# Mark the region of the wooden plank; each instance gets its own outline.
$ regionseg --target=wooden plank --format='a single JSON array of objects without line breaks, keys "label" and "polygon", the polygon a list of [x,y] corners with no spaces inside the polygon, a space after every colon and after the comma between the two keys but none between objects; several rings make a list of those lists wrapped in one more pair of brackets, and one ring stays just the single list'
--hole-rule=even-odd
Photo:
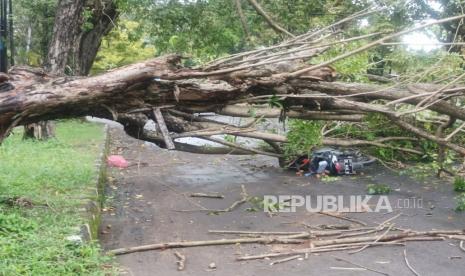
[{"label": "wooden plank", "polygon": [[156,121],[157,124],[164,140],[166,147],[168,150],[172,150],[175,149],[175,146],[171,137],[169,133],[168,129],[166,125],[160,108],[158,108],[154,110],[153,111]]}]

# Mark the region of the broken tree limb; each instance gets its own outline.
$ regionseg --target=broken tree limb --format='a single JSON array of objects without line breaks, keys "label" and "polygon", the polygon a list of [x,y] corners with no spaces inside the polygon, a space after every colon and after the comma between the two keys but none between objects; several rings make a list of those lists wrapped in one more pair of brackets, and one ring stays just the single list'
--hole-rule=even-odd
[{"label": "broken tree limb", "polygon": [[362,248],[349,252],[349,254],[352,254],[357,253],[362,251],[370,246],[374,245],[375,244],[384,237],[391,231],[392,227],[392,224],[384,233],[377,237],[374,241],[363,246]]},{"label": "broken tree limb", "polygon": [[303,232],[287,232],[267,231],[246,231],[226,230],[209,230],[208,233],[217,234],[236,234],[240,235],[244,234],[261,235],[294,235],[302,233]]},{"label": "broken tree limb", "polygon": [[[417,105],[432,95],[435,99],[427,104],[427,108],[438,113],[437,117],[449,116],[465,122],[465,112],[462,106],[443,101],[442,96],[462,98],[465,91],[458,83],[451,83],[445,90],[443,85],[406,84],[402,82],[391,87],[363,84],[333,83],[336,71],[324,64],[308,65],[309,59],[336,45],[383,34],[373,34],[355,37],[339,37],[339,31],[331,31],[331,25],[321,29],[309,32],[275,45],[229,56],[213,62],[210,66],[191,68],[182,67],[181,57],[176,55],[165,56],[114,70],[101,75],[84,78],[58,77],[47,75],[43,71],[17,67],[12,69],[7,77],[0,80],[5,85],[0,94],[0,141],[6,136],[14,126],[51,119],[67,118],[88,115],[112,119],[122,123],[126,132],[133,137],[173,148],[163,137],[152,137],[145,134],[141,122],[125,118],[129,115],[153,118],[152,109],[167,107],[179,112],[210,112],[227,114],[229,106],[239,103],[251,103],[249,109],[256,109],[265,116],[300,118],[310,120],[321,120],[359,122],[365,120],[367,114],[382,114],[388,116],[402,128],[412,132],[416,135],[449,148],[463,155],[465,151],[458,141],[461,137],[438,139],[429,130],[418,125],[419,119],[411,115],[397,122],[399,109],[385,103],[398,101],[402,105]],[[175,113],[163,112],[168,133],[181,136],[193,134],[225,124],[190,120]],[[270,142],[287,143],[285,137],[257,131],[245,131],[236,135]],[[356,54],[391,38],[413,30],[408,30],[382,37],[357,49]],[[273,95],[278,95],[284,109],[266,110]],[[375,12],[371,10],[364,10],[335,23],[335,25]],[[421,28],[462,17],[454,17],[428,23]],[[361,143],[377,147],[382,146],[375,141]],[[351,51],[337,57],[338,60],[356,53]],[[235,144],[236,152],[251,152],[250,149],[239,149]],[[405,152],[417,154],[421,151],[414,148]],[[385,145],[404,151],[387,142],[381,142]],[[173,143],[179,149],[188,147],[178,143]],[[251,115],[245,112],[242,104],[241,116]],[[274,154],[279,153],[280,145],[276,145]],[[442,95],[434,95],[435,91],[440,91]],[[348,145],[345,141],[336,142]],[[265,152],[257,150],[258,155]]]},{"label": "broken tree limb", "polygon": [[223,199],[224,197],[225,196],[220,194],[204,193],[193,193],[188,196],[193,197],[197,197],[214,198]]},{"label": "broken tree limb", "polygon": [[172,242],[152,244],[147,245],[124,248],[115,249],[108,251],[109,254],[118,255],[127,254],[136,252],[140,252],[152,250],[162,250],[174,248],[194,247],[203,246],[225,245],[232,244],[259,243],[265,244],[278,243],[293,243],[292,239],[295,240],[305,238],[309,238],[310,234],[306,232],[303,232],[297,235],[290,235],[283,237],[271,237],[249,238],[227,239],[216,240],[196,241],[190,241]]},{"label": "broken tree limb", "polygon": [[[298,254],[322,253],[327,252],[342,251],[351,250],[355,249],[360,248],[360,244],[354,244],[352,245],[343,245],[336,247],[309,248],[299,249],[283,252],[269,253],[256,255],[252,255],[242,256],[235,259],[238,261],[245,261],[261,259],[269,258],[273,258],[286,256]],[[389,245],[405,245],[403,244],[388,242],[383,242],[376,244],[376,246]],[[363,243],[363,245],[367,243]]]},{"label": "broken tree limb", "polygon": [[203,139],[214,142],[220,144],[228,146],[232,148],[237,148],[237,149],[250,152],[251,154],[255,154],[268,155],[274,157],[283,157],[283,155],[270,152],[267,152],[255,149],[245,147],[240,145],[215,138],[209,137],[200,137]]},{"label": "broken tree limb", "polygon": [[153,111],[156,122],[162,135],[167,149],[171,150],[175,149],[175,146],[172,139],[170,135],[164,119],[161,111],[159,107],[153,110]]},{"label": "broken tree limb", "polygon": [[246,190],[244,185],[241,185],[241,199],[234,202],[228,207],[224,209],[209,209],[202,206],[202,208],[197,210],[175,210],[178,212],[199,212],[197,211],[212,213],[221,213],[230,212],[234,210],[239,206],[246,202],[248,202],[247,201],[249,197]]},{"label": "broken tree limb", "polygon": [[384,241],[390,241],[399,240],[405,238],[424,236],[437,236],[443,234],[459,235],[459,234],[464,232],[461,230],[433,230],[435,231],[410,232],[406,232],[398,234],[386,235],[381,237],[379,236],[362,237],[354,238],[336,239],[328,240],[312,241],[313,246],[317,247],[329,245],[342,244],[352,243],[367,242],[371,242],[377,240],[377,242]]},{"label": "broken tree limb", "polygon": [[[346,244],[332,245],[311,248],[297,249],[283,252],[269,253],[256,255],[252,255],[242,256],[235,259],[238,261],[244,261],[260,259],[271,258],[293,255],[298,254],[321,253],[327,252],[342,251],[358,249],[365,245],[371,242],[362,242],[360,243],[350,243]],[[395,241],[383,242],[379,242],[375,244],[372,244],[372,246],[404,246],[406,241],[442,241],[445,239],[441,237],[413,237],[411,238],[406,238]]]}]

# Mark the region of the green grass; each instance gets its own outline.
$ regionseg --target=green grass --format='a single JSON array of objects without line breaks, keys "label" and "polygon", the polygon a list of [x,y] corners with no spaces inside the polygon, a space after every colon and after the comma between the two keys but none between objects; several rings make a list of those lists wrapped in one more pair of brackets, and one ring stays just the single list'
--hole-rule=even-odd
[{"label": "green grass", "polygon": [[[109,259],[103,256],[96,242],[80,244],[70,242],[65,238],[77,233],[77,227],[84,222],[80,209],[89,197],[95,196],[95,184],[93,180],[97,173],[95,163],[99,153],[99,149],[104,137],[101,125],[71,121],[64,121],[57,124],[57,138],[49,141],[23,141],[21,130],[17,129],[0,147],[0,203],[0,229],[0,275],[102,275],[106,272],[104,268]],[[18,197],[25,198],[28,202],[32,202],[32,207],[14,206],[9,199]]]},{"label": "green grass", "polygon": [[458,176],[454,178],[453,187],[454,185],[454,191],[459,192],[465,192],[465,178],[460,176]]},{"label": "green grass", "polygon": [[465,211],[465,193],[463,193],[456,197],[456,206],[455,210],[458,212],[462,212]]}]

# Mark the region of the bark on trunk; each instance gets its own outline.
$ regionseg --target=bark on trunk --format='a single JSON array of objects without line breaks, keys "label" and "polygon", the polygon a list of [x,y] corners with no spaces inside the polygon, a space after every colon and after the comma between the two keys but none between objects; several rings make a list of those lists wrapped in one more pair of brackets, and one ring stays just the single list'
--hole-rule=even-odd
[{"label": "bark on trunk", "polygon": [[[99,1],[77,0],[61,0],[58,6],[53,30],[53,34],[48,51],[45,67],[50,74],[60,76],[66,73],[76,75],[86,75],[89,73],[101,43],[102,38],[113,28],[117,15],[116,6],[113,2],[113,0]],[[42,140],[54,137],[55,133],[55,123],[45,121],[40,123],[25,126],[24,137]],[[84,7],[92,11],[92,17],[87,19],[83,17]],[[88,20],[92,24],[92,28],[88,29],[83,28],[84,20]]]},{"label": "bark on trunk", "polygon": [[101,44],[102,38],[110,32],[115,25],[118,16],[117,7],[113,0],[103,0],[101,1],[89,1],[85,8],[92,11],[92,17],[88,21],[93,27],[89,29],[82,29],[75,41],[73,49],[73,57],[72,66],[74,75],[81,76],[85,76],[89,74]]},{"label": "bark on trunk", "polygon": [[[287,142],[286,138],[279,135],[251,130],[225,128],[224,124],[193,116],[179,111],[184,110],[194,110],[198,112],[210,111],[232,115],[245,114],[247,107],[239,102],[261,101],[265,87],[268,94],[279,90],[285,105],[286,113],[298,118],[357,121],[362,119],[360,115],[371,113],[379,113],[385,115],[397,125],[421,137],[465,155],[465,149],[461,146],[437,137],[396,116],[395,111],[383,105],[364,102],[370,100],[397,99],[413,95],[407,88],[399,88],[389,91],[388,95],[380,93],[339,98],[334,96],[358,91],[367,92],[380,89],[383,87],[337,83],[311,82],[303,80],[290,80],[286,82],[262,82],[260,77],[251,82],[249,77],[243,81],[239,79],[230,80],[229,75],[217,76],[213,79],[207,78],[202,79],[185,77],[192,75],[199,76],[197,71],[180,67],[180,56],[170,55],[117,69],[99,76],[84,78],[73,77],[55,78],[38,71],[33,71],[23,68],[12,69],[10,83],[15,89],[0,93],[0,133],[5,134],[15,125],[36,122],[41,120],[92,115],[117,120],[125,125],[125,130],[134,137],[151,140],[163,145],[163,138],[144,136],[143,126],[152,115],[153,108],[157,108],[173,110],[174,114],[164,114],[169,131],[179,133],[188,132],[184,136],[204,137],[208,135],[197,132],[203,130],[226,132],[234,135],[283,143]],[[353,145],[382,146],[383,141],[346,141],[326,140],[329,145]],[[445,102],[430,107],[434,109],[448,107],[442,114],[454,113],[457,119],[465,118],[465,111],[456,108]],[[257,117],[274,117],[282,116],[274,109],[261,107],[256,107]],[[127,118],[131,114],[144,116],[146,118],[139,121]],[[436,89],[440,86],[428,85],[429,89]],[[409,150],[406,152],[418,154],[418,150]],[[251,153],[257,150],[246,149]],[[270,99],[265,97],[265,103]],[[286,87],[286,92],[281,87]]]},{"label": "bark on trunk", "polygon": [[[451,97],[463,99],[465,87],[452,83],[445,87],[441,85],[424,85],[385,87],[375,85],[334,83],[336,73],[330,64],[374,47],[392,38],[436,24],[462,19],[465,15],[443,19],[386,36],[316,65],[309,65],[309,60],[338,44],[369,38],[380,33],[366,35],[333,41],[338,32],[330,31],[335,27],[375,11],[363,11],[314,32],[309,32],[275,45],[237,54],[216,60],[202,67],[194,69],[181,67],[181,56],[170,55],[117,69],[99,76],[84,78],[56,76],[63,73],[82,23],[83,0],[61,0],[55,26],[55,32],[50,48],[48,66],[54,76],[26,68],[16,68],[10,72],[10,76],[0,75],[0,141],[17,125],[35,123],[42,120],[90,115],[112,119],[123,124],[126,132],[133,137],[150,141],[163,145],[172,139],[189,136],[216,141],[209,136],[224,133],[258,139],[268,142],[287,143],[285,136],[257,131],[253,122],[246,126],[233,126],[199,117],[191,113],[200,112],[245,116],[255,114],[257,120],[263,117],[302,118],[313,120],[342,120],[359,124],[367,114],[380,114],[399,127],[409,132],[409,137],[384,137],[370,141],[327,139],[323,143],[335,145],[361,145],[391,148],[413,154],[422,154],[418,148],[401,149],[387,142],[401,139],[408,141],[414,136],[432,141],[465,156],[465,149],[458,138],[450,139],[437,136],[429,129],[417,124],[418,118],[407,112],[400,113],[396,107],[401,102],[403,108],[409,105],[416,105],[415,112],[421,107],[458,120],[465,121],[465,112],[462,106],[445,101]],[[108,13],[115,11],[110,4],[93,10],[100,18],[102,26],[80,36],[79,48],[74,49],[78,55],[89,48],[92,52],[81,60],[76,59],[78,71],[86,74],[100,42],[97,38],[108,30],[112,24]],[[168,130],[164,132],[164,138],[144,130],[144,126],[157,108],[162,114]],[[233,143],[217,142],[242,151],[279,156],[280,146],[274,147],[276,152],[265,152]],[[450,130],[455,134],[461,130],[452,126]],[[178,148],[179,143],[174,142],[174,146]],[[113,3],[109,0],[102,3]]]},{"label": "bark on trunk", "polygon": [[53,35],[49,45],[47,60],[44,67],[52,74],[61,75],[65,73],[66,68],[70,51],[76,42],[76,38],[80,31],[84,19],[83,15],[85,0],[60,0],[57,9],[53,31]]}]

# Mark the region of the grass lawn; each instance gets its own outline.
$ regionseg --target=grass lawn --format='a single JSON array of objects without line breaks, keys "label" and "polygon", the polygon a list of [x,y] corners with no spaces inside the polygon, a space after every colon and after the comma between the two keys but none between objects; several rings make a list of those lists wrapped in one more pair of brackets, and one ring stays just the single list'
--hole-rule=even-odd
[{"label": "grass lawn", "polygon": [[[104,136],[102,125],[72,121],[57,122],[57,138],[49,141],[22,141],[22,129],[16,129],[14,134],[4,141],[0,148],[0,275],[102,275],[109,272],[105,268],[110,260],[102,255],[98,243],[79,244],[65,239],[79,232],[76,228],[84,222],[79,211],[95,187],[94,179],[97,173],[95,165]],[[20,196],[20,200],[12,201]],[[32,206],[24,206],[32,202]]]}]

